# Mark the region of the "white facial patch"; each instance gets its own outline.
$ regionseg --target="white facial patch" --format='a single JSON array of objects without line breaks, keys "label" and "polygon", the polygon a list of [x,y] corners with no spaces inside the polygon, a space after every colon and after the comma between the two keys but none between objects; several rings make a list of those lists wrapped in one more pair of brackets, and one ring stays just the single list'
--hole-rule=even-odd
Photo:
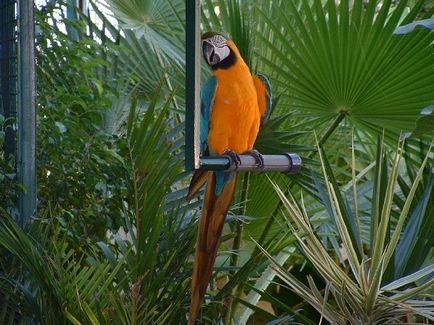
[{"label": "white facial patch", "polygon": [[218,57],[219,57],[219,61],[221,61],[230,55],[230,50],[228,46],[227,47],[227,42],[226,38],[220,35],[214,35],[210,40],[211,44],[215,47],[215,52]]},{"label": "white facial patch", "polygon": [[210,40],[211,44],[218,48],[222,48],[227,46],[227,41],[223,36],[219,35],[214,35]]}]

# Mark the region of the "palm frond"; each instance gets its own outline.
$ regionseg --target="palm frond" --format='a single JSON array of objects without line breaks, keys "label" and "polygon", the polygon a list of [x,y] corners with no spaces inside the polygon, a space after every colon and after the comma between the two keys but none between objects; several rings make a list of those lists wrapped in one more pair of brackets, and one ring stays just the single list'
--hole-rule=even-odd
[{"label": "palm frond", "polygon": [[289,110],[301,113],[305,116],[323,116],[332,119],[342,113],[356,126],[369,131],[385,129],[399,133],[404,130],[411,130],[421,108],[432,102],[434,97],[433,76],[428,67],[432,66],[432,43],[434,34],[420,29],[416,34],[406,37],[399,37],[392,34],[402,19],[405,23],[414,18],[420,8],[420,2],[407,13],[406,1],[401,1],[392,10],[391,1],[384,1],[376,14],[375,9],[379,1],[371,0],[366,7],[362,7],[362,1],[355,1],[353,6],[349,7],[349,1],[341,1],[337,8],[334,1],[328,1],[324,7],[319,0],[311,2],[303,0],[299,9],[294,2],[270,3],[274,10],[269,12],[259,7],[258,11],[272,33],[273,37],[264,36],[261,31],[256,31],[255,35],[268,50],[261,58],[271,76],[275,88],[282,92],[282,101]]},{"label": "palm frond", "polygon": [[142,40],[152,50],[154,54],[159,55],[165,59],[177,64],[182,65],[184,61],[183,50],[184,49],[183,40],[184,29],[182,17],[186,16],[184,2],[179,0],[163,1],[136,1],[110,0],[105,2],[99,2],[99,5],[108,5],[115,17],[119,19],[124,30],[128,29],[133,31],[139,41]]},{"label": "palm frond", "polygon": [[[385,285],[387,269],[400,239],[409,242],[403,229],[418,188],[430,154],[425,156],[407,194],[395,224],[391,226],[390,222],[394,196],[402,151],[402,144],[397,150],[393,160],[389,179],[381,180],[383,172],[376,172],[378,188],[385,180],[387,184],[384,194],[372,187],[376,197],[376,202],[380,202],[379,195],[384,196],[383,208],[379,210],[374,206],[371,213],[377,214],[377,226],[371,230],[373,234],[373,243],[370,251],[356,253],[358,239],[351,236],[352,226],[344,219],[349,212],[344,210],[338,193],[340,189],[333,184],[332,170],[325,167],[324,156],[321,161],[326,182],[331,209],[346,257],[340,264],[332,259],[324,246],[315,233],[303,202],[299,203],[292,197],[285,197],[279,187],[275,187],[288,211],[288,226],[296,236],[302,252],[326,282],[329,289],[323,294],[313,281],[308,279],[308,287],[298,280],[275,260],[271,254],[262,249],[274,266],[278,276],[296,293],[314,307],[330,322],[339,324],[363,322],[385,323],[395,321],[400,317],[408,314],[421,316],[430,320],[434,319],[434,315],[430,309],[432,301],[416,297],[429,288],[432,284],[433,267],[430,265]],[[377,163],[382,165],[382,150],[379,150]],[[416,282],[422,284],[413,288],[407,286]],[[344,272],[348,264],[351,274]],[[360,227],[362,223],[357,223],[356,228]],[[353,195],[358,195],[356,189]]]}]

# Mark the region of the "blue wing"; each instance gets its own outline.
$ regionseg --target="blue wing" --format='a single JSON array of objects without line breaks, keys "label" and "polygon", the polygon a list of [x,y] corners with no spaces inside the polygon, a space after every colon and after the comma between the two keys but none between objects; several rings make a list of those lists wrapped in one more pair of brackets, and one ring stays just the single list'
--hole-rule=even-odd
[{"label": "blue wing", "polygon": [[212,109],[214,103],[215,95],[217,87],[217,79],[212,75],[204,84],[201,89],[201,112],[200,135],[200,145],[201,155],[207,154],[207,149],[208,143],[207,143],[209,127],[210,120]]},{"label": "blue wing", "polygon": [[[272,108],[272,96],[271,85],[268,79],[265,75],[261,74],[258,74],[252,77],[255,79],[256,78],[262,85],[265,89],[265,95],[264,93],[265,99],[265,112],[262,114],[261,119],[261,125],[264,125],[268,120],[270,116]],[[259,91],[257,90],[258,91],[258,95],[259,95]]]},{"label": "blue wing", "polygon": [[[208,137],[209,127],[211,115],[218,83],[216,78],[212,75],[204,84],[201,89],[201,118],[200,133],[201,155],[211,155],[213,154],[211,150],[209,150],[207,141]],[[215,171],[216,177],[215,191],[215,195],[219,196],[225,184],[232,179],[234,173],[230,173],[221,171]]]}]

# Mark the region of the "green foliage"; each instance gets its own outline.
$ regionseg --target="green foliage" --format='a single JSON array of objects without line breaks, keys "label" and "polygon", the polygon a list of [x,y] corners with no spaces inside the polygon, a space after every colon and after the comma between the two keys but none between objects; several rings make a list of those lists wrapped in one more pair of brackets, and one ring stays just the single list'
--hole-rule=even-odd
[{"label": "green foliage", "polygon": [[406,1],[399,1],[395,7],[391,1],[382,1],[370,0],[366,6],[360,1],[354,1],[352,8],[347,0],[342,1],[337,5],[331,0],[324,5],[320,0],[310,1],[304,0],[299,2],[289,1],[280,3],[280,10],[258,10],[268,29],[260,29],[256,35],[263,47],[267,49],[261,60],[271,75],[274,87],[282,91],[282,101],[288,109],[295,110],[304,117],[309,116],[314,120],[320,117],[331,120],[342,114],[350,119],[355,126],[369,131],[385,129],[398,133],[412,129],[421,109],[433,101],[433,75],[428,67],[432,66],[432,43],[434,34],[426,30],[420,30],[411,37],[396,36],[392,34],[398,24],[410,22],[417,16],[424,1],[419,1],[413,7],[409,8]]},{"label": "green foliage", "polygon": [[117,80],[101,75],[100,71],[111,66],[106,53],[114,53],[115,47],[108,44],[104,47],[85,33],[86,25],[79,23],[73,25],[81,37],[80,44],[74,41],[60,31],[58,26],[48,23],[53,14],[47,7],[38,17],[39,32],[38,39],[38,87],[38,194],[41,215],[48,214],[53,209],[67,228],[78,238],[84,237],[98,240],[104,237],[107,227],[117,229],[120,225],[120,208],[127,189],[126,178],[127,172],[123,153],[126,141],[117,135],[108,132],[104,118],[120,95],[118,88],[122,86]]},{"label": "green foliage", "polygon": [[[391,34],[398,25],[412,20],[419,15],[423,0],[414,5],[401,0],[396,6],[389,1],[369,1],[366,6],[357,0],[351,8],[348,1],[342,1],[336,6],[334,1],[234,1],[224,3],[210,0],[202,2],[202,18],[203,30],[221,30],[237,42],[252,68],[272,77],[273,93],[280,95],[279,104],[273,112],[276,124],[268,130],[261,131],[257,144],[264,152],[272,153],[293,150],[300,151],[297,141],[305,145],[313,142],[314,137],[307,132],[298,139],[294,137],[298,130],[319,132],[321,147],[331,153],[328,171],[335,170],[334,185],[335,189],[348,182],[349,194],[352,189],[352,159],[348,147],[351,124],[357,126],[357,151],[363,152],[364,174],[369,173],[375,148],[374,141],[377,131],[386,128],[387,140],[396,139],[390,134],[412,129],[422,106],[433,102],[433,76],[429,68],[432,63],[432,34],[422,31],[413,38],[401,39]],[[267,179],[256,174],[249,178],[248,187],[240,189],[248,195],[241,194],[235,213],[241,213],[240,220],[248,220],[243,227],[247,241],[253,236],[264,243],[264,234],[281,236],[285,236],[278,218],[280,205],[275,194],[268,189]],[[313,225],[326,243],[331,243],[339,257],[339,245],[335,223],[325,212],[326,201],[316,190],[324,181],[319,175],[314,183],[307,174],[303,174],[296,180],[276,175],[269,176],[284,189],[290,189],[299,200],[298,184],[310,193],[308,211],[315,215]],[[215,297],[221,299],[259,269],[254,264],[264,265],[253,250],[240,258],[246,261]],[[340,197],[340,204],[344,212],[343,217],[359,255],[363,252],[362,239],[366,239],[366,225],[359,234],[356,221],[351,215],[347,197]],[[302,157],[304,162],[315,175],[316,166],[314,158],[315,152]],[[366,223],[371,204],[363,196],[359,199],[367,209],[360,213]],[[255,287],[263,291],[269,284],[261,276]],[[250,291],[237,288],[234,295],[237,303],[241,294]],[[229,14],[233,8],[243,12],[243,17]],[[372,185],[364,184],[364,195],[370,195],[366,189]],[[292,144],[285,147],[284,136]],[[249,35],[248,42],[244,42],[245,35]],[[232,249],[229,242],[224,248]],[[330,213],[330,201],[327,207]]]},{"label": "green foliage", "polygon": [[[294,292],[316,308],[323,318],[332,323],[341,324],[351,323],[378,324],[393,323],[404,317],[410,321],[417,320],[417,315],[429,321],[434,319],[432,298],[424,299],[422,293],[432,288],[434,268],[432,261],[427,267],[411,265],[411,273],[406,276],[398,274],[392,279],[387,279],[387,271],[389,264],[393,264],[393,257],[396,250],[395,266],[410,261],[404,256],[413,252],[398,247],[398,243],[413,241],[410,223],[404,232],[403,229],[414,202],[425,202],[426,194],[419,199],[416,193],[431,155],[430,148],[408,189],[395,221],[392,223],[393,200],[398,177],[402,152],[401,144],[393,158],[389,178],[383,178],[383,144],[379,143],[377,170],[374,177],[373,202],[370,219],[374,221],[370,229],[372,234],[370,244],[364,252],[360,250],[362,245],[360,212],[357,203],[357,180],[353,178],[353,191],[352,212],[344,201],[339,189],[334,183],[333,171],[329,168],[322,152],[321,159],[326,188],[319,188],[329,198],[325,205],[330,205],[330,213],[336,225],[342,245],[343,262],[336,262],[315,234],[303,201],[297,203],[293,197],[286,198],[281,190],[275,186],[287,210],[288,226],[297,239],[301,251],[327,284],[322,293],[310,275],[306,275],[308,286],[290,273],[268,253],[263,250],[270,259],[277,274]],[[420,207],[416,206],[412,213],[419,213]],[[387,188],[384,192],[376,190],[382,187]],[[432,181],[428,185],[432,190]],[[355,160],[353,157],[353,169]]]},{"label": "green foliage", "polygon": [[123,228],[109,227],[108,240],[96,242],[90,240],[74,241],[78,234],[71,235],[72,229],[56,215],[56,210],[47,218],[34,220],[24,231],[3,211],[0,219],[0,250],[0,286],[5,294],[0,300],[2,321],[13,324],[14,319],[22,320],[28,319],[49,324],[65,324],[69,321],[78,324],[91,322],[95,324],[148,322],[153,323],[172,323],[185,317],[191,269],[189,259],[193,249],[195,229],[192,225],[193,219],[186,218],[186,209],[169,202],[167,197],[183,162],[176,156],[176,138],[168,138],[167,112],[171,99],[167,100],[163,108],[157,105],[160,94],[156,92],[154,100],[144,108],[132,105],[128,121],[124,162],[128,171],[124,179],[116,179],[128,185],[128,190],[120,208]]},{"label": "green foliage", "polygon": [[[432,298],[413,304],[407,299],[432,284],[423,277],[432,273],[432,262],[428,258],[434,244],[430,231],[433,226],[432,173],[429,168],[419,169],[427,153],[429,134],[406,143],[401,167],[390,159],[388,146],[375,146],[376,131],[386,127],[386,139],[396,139],[392,133],[413,129],[421,109],[433,102],[432,45],[434,33],[419,28],[405,36],[391,35],[397,26],[432,15],[433,8],[420,1],[354,1],[312,0],[289,1],[206,0],[201,2],[202,29],[222,31],[234,40],[252,71],[270,76],[273,88],[273,114],[258,136],[256,147],[265,154],[295,151],[303,155],[303,172],[299,176],[252,174],[241,179],[240,190],[229,215],[214,275],[201,316],[203,322],[245,323],[255,321],[318,323],[303,304],[281,288],[282,281],[296,287],[325,319],[352,320],[370,310],[373,317],[403,310],[410,313],[432,307]],[[183,152],[184,86],[184,0],[138,1],[114,0],[89,4],[100,23],[76,9],[77,21],[65,20],[61,2],[52,1],[37,12],[38,152],[38,217],[22,230],[12,221],[17,193],[23,189],[14,180],[13,161],[0,160],[0,200],[2,207],[0,226],[0,323],[77,324],[184,323],[188,304],[192,255],[200,200],[187,205],[185,198],[188,173],[182,171]],[[283,203],[272,187],[275,183],[298,201],[282,199],[294,218],[287,226]],[[432,130],[429,114],[419,120],[416,130]],[[101,12],[102,5],[112,10],[120,25],[116,26]],[[259,299],[271,302],[275,314],[256,305]],[[269,259],[252,243],[253,238],[273,256]],[[321,153],[324,176],[318,175],[317,153]],[[354,124],[354,155],[348,148]],[[313,129],[318,133],[320,148],[315,151]],[[349,254],[347,259],[340,250],[341,242]],[[302,246],[305,258],[295,249]],[[0,131],[0,146],[4,135]]]},{"label": "green foliage", "polygon": [[2,323],[31,322],[50,324],[169,323],[185,318],[191,269],[190,257],[192,253],[195,234],[194,220],[182,204],[178,191],[185,192],[181,173],[182,160],[180,124],[176,114],[171,113],[174,103],[173,93],[164,73],[154,76],[158,84],[146,83],[129,69],[116,69],[116,63],[125,59],[133,50],[149,48],[130,46],[131,34],[114,42],[112,37],[117,32],[100,30],[90,20],[62,21],[76,32],[79,42],[71,39],[64,33],[55,13],[63,13],[56,3],[51,3],[38,14],[38,134],[39,218],[34,220],[24,229],[19,228],[3,209],[0,219],[0,319]]},{"label": "green foliage", "polygon": [[434,105],[431,105],[426,107],[421,111],[420,115],[421,115],[416,121],[416,125],[414,129],[413,129],[411,133],[406,133],[405,136],[419,137],[424,135],[427,134],[432,134],[434,130]]},{"label": "green foliage", "polygon": [[[3,150],[0,150],[0,188],[2,189],[0,192],[0,202],[2,202],[2,207],[6,210],[13,215],[17,215],[17,208],[18,196],[20,192],[24,190],[16,180],[15,177],[16,176],[15,169],[15,160],[13,156],[12,156],[7,159],[5,159]],[[5,140],[5,132],[3,131],[4,123],[4,119],[2,115],[0,115],[0,148],[2,148]]]},{"label": "green foliage", "polygon": [[[432,159],[424,170],[421,177],[421,186],[416,190],[414,202],[402,235],[397,245],[396,252],[393,258],[393,264],[390,265],[387,275],[389,279],[394,279],[415,272],[422,266],[427,263],[433,263],[433,260],[429,258],[430,252],[434,246],[434,239],[429,230],[434,226],[434,197],[432,194],[434,187],[434,181],[433,165]],[[425,155],[428,155],[428,144],[420,141],[415,143],[409,143],[405,146],[404,157],[404,162],[406,167],[407,173],[403,175],[398,175],[397,181],[401,192],[405,198],[410,194],[412,184],[418,176],[415,172],[417,167],[423,162]],[[396,196],[394,202],[401,210],[404,204],[403,200]]]},{"label": "green foliage", "polygon": [[184,40],[183,36],[184,30],[183,18],[185,15],[185,6],[184,1],[176,0],[166,1],[168,0],[139,0],[132,1],[118,0],[110,0],[106,2],[119,20],[125,30],[133,30],[137,38],[141,40],[148,45],[151,50],[165,58],[173,64],[183,64],[184,60],[182,53],[184,49]]},{"label": "green foliage", "polygon": [[[0,276],[0,285],[4,294],[0,301],[3,308],[2,323],[13,323],[14,318],[19,320],[32,319],[38,322],[50,324],[66,324],[68,319],[80,319],[83,323],[88,321],[95,315],[89,311],[92,309],[107,308],[108,299],[101,299],[112,286],[115,277],[124,261],[120,258],[115,266],[111,266],[106,260],[101,260],[96,251],[96,245],[89,244],[95,251],[88,256],[77,254],[76,250],[70,248],[59,231],[59,227],[54,227],[42,223],[30,225],[23,231],[10,217],[2,212],[0,223],[0,231],[1,235],[0,246],[6,253],[10,254],[10,258],[2,257],[1,269],[12,273]],[[6,267],[6,260],[13,264]]]}]

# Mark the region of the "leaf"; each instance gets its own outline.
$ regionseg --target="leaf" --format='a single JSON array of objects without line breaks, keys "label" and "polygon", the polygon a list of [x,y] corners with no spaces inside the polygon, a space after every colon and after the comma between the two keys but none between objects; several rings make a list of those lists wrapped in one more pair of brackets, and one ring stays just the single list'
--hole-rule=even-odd
[{"label": "leaf", "polygon": [[[184,28],[180,17],[184,17],[184,5],[183,1],[175,0],[134,1],[116,0],[110,0],[106,2],[114,14],[121,22],[123,29],[133,29],[138,40],[144,41],[155,54],[164,56],[168,60],[180,65],[184,62],[183,51],[183,38]],[[98,3],[105,5],[102,1]]]},{"label": "leaf", "polygon": [[99,325],[100,323],[90,307],[89,306],[84,300],[82,303],[81,303],[87,316],[91,322],[92,325]]},{"label": "leaf", "polygon": [[416,126],[410,134],[410,136],[415,137],[419,137],[427,133],[433,132],[434,130],[434,105],[431,105],[426,107],[420,112],[421,117],[419,117],[416,121]]},{"label": "leaf", "polygon": [[382,287],[381,288],[382,291],[389,290],[395,290],[401,287],[403,287],[411,283],[416,283],[416,282],[421,280],[422,278],[434,273],[434,264],[432,264],[428,266],[423,268],[416,272],[411,274],[404,277],[402,277]]},{"label": "leaf", "polygon": [[55,124],[58,128],[61,133],[65,133],[67,130],[67,129],[64,124],[58,121],[56,121]]},{"label": "leaf", "polygon": [[434,184],[434,180],[433,178],[427,186],[422,196],[417,199],[419,199],[417,204],[410,216],[407,224],[396,248],[394,263],[394,268],[395,278],[402,276],[414,252],[417,243],[422,233],[421,229],[424,219],[427,214],[427,206],[430,199]]},{"label": "leaf", "polygon": [[[248,306],[256,306],[261,296],[258,292],[264,292],[272,282],[276,274],[276,272],[270,267],[268,267],[261,277],[256,281],[255,286],[256,291],[252,291],[242,300],[244,304],[248,304]],[[234,318],[237,323],[245,324],[254,310],[247,308],[239,308]],[[275,258],[276,262],[280,265],[284,264],[290,256],[290,254],[282,250]]]},{"label": "leaf", "polygon": [[65,309],[64,312],[68,320],[72,322],[75,325],[81,325],[82,323],[75,318],[69,311]]},{"label": "leaf", "polygon": [[[367,319],[376,322],[386,323],[405,315],[418,315],[431,319],[432,313],[428,306],[433,304],[419,295],[427,291],[432,285],[433,264],[421,269],[408,276],[402,277],[385,286],[381,286],[386,276],[386,269],[391,257],[396,250],[398,239],[402,237],[402,230],[411,206],[417,207],[418,213],[421,212],[416,202],[417,198],[428,199],[429,195],[425,190],[424,197],[415,197],[418,185],[422,180],[426,164],[430,156],[430,146],[412,182],[412,185],[404,196],[397,219],[393,220],[395,206],[393,200],[396,194],[397,180],[400,170],[400,161],[402,157],[403,143],[399,143],[392,164],[390,177],[384,178],[384,168],[388,163],[385,157],[383,140],[380,140],[377,146],[377,170],[370,190],[378,196],[372,210],[365,212],[377,215],[378,225],[372,229],[373,246],[360,257],[356,254],[343,213],[342,205],[343,195],[340,188],[336,182],[333,169],[327,163],[324,150],[320,151],[321,165],[328,190],[321,194],[330,197],[326,201],[331,207],[343,246],[348,258],[343,265],[337,263],[335,256],[330,254],[323,242],[319,241],[312,225],[312,218],[302,199],[300,203],[289,193],[287,198],[276,185],[275,188],[287,210],[288,228],[297,239],[300,250],[326,283],[325,293],[321,291],[307,273],[308,287],[279,264],[271,254],[261,247],[261,249],[271,262],[278,276],[298,295],[316,309],[328,322],[340,324],[362,322]],[[405,288],[391,296],[385,295],[384,291],[394,290],[402,286]],[[355,231],[361,234],[362,221],[355,224]],[[427,277],[427,281],[410,288],[405,287],[412,283],[422,281]],[[384,192],[384,199],[380,199],[380,188],[385,187],[385,182],[387,186]],[[351,186],[353,195],[357,195],[357,182]],[[352,169],[356,168],[356,157],[352,157]],[[351,181],[356,182],[355,171],[353,169]],[[354,212],[346,211],[347,216],[353,216]],[[432,186],[432,178],[429,178],[428,187]],[[418,237],[419,232],[414,232],[414,236]],[[351,273],[347,272],[349,263]],[[425,205],[423,199],[421,205]]]},{"label": "leaf", "polygon": [[264,34],[262,30],[255,30],[255,35],[262,44],[259,49],[264,73],[268,75],[273,85],[273,90],[282,93],[279,112],[292,111],[294,115],[315,121],[319,116],[331,121],[342,113],[356,127],[374,134],[383,128],[396,134],[412,129],[422,107],[431,103],[432,99],[434,76],[426,67],[431,65],[431,52],[430,47],[434,38],[434,34],[424,30],[411,37],[398,37],[392,33],[401,19],[413,19],[420,9],[420,1],[405,15],[407,1],[399,1],[392,11],[390,2],[384,2],[377,15],[374,10],[379,1],[369,0],[367,7],[356,1],[353,12],[348,5],[348,1],[343,1],[336,9],[334,1],[328,1],[325,7],[320,0],[309,1],[303,0],[299,9],[293,1],[283,2],[278,5],[273,2],[269,11],[258,5],[258,13],[270,31],[270,35]]},{"label": "leaf", "polygon": [[[342,196],[338,188],[338,185],[334,176],[330,165],[327,159],[323,148],[318,148],[321,153],[320,158],[322,163],[324,176],[330,183],[327,187],[329,197],[332,201],[336,200],[332,207],[337,210],[334,210],[332,215],[339,230],[342,238],[344,234],[348,235],[346,242],[345,248],[349,249],[348,253],[352,261],[352,267],[356,266],[356,261],[362,257],[361,249],[362,251],[360,233],[357,227],[357,220]],[[344,222],[345,227],[339,227],[342,223],[336,219],[341,217]]]}]

